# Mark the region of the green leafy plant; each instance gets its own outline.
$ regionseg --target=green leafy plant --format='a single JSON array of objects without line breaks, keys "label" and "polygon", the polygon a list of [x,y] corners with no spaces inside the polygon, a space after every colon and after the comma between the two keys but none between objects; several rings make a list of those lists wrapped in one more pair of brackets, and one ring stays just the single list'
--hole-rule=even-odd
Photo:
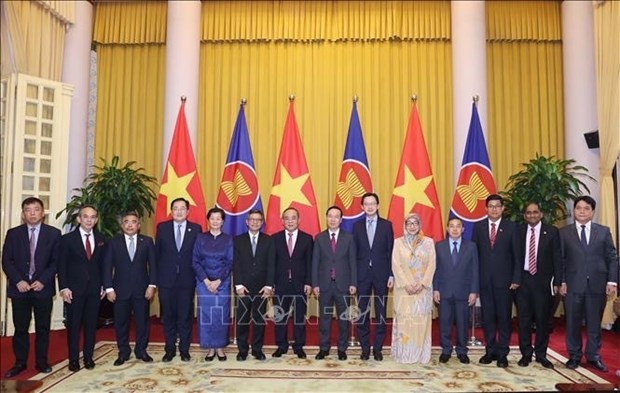
[{"label": "green leafy plant", "polygon": [[499,193],[504,199],[505,213],[510,219],[516,222],[524,222],[523,211],[528,202],[538,202],[544,215],[542,220],[546,223],[551,224],[559,222],[567,218],[571,214],[566,205],[570,201],[583,194],[584,190],[589,193],[589,189],[583,180],[588,179],[594,181],[592,177],[587,174],[588,169],[583,166],[576,165],[576,161],[571,159],[565,160],[558,159],[553,156],[547,157],[538,154],[527,163],[522,164],[524,168],[520,171],[510,176],[504,191]]},{"label": "green leafy plant", "polygon": [[73,189],[76,193],[61,211],[55,215],[58,219],[62,214],[66,214],[64,225],[70,225],[73,229],[77,224],[76,220],[80,206],[84,204],[92,204],[98,209],[97,229],[109,238],[120,231],[120,217],[122,213],[131,211],[136,212],[142,216],[151,216],[154,211],[153,202],[157,196],[152,188],[158,185],[156,178],[143,173],[144,168],[133,168],[135,161],[128,162],[122,166],[119,165],[120,158],[115,155],[109,163],[102,158],[103,166],[93,166],[94,172],[84,179],[85,186]]}]

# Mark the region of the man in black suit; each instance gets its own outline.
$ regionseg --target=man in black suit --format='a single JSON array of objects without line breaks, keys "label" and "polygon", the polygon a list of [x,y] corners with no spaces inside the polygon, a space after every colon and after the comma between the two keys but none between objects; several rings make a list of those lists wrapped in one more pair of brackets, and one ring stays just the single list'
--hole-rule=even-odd
[{"label": "man in black suit", "polygon": [[95,366],[93,357],[98,316],[100,301],[105,294],[102,287],[101,273],[103,266],[103,258],[105,250],[105,240],[103,235],[94,229],[98,219],[96,207],[90,205],[82,205],[79,210],[77,220],[79,225],[77,229],[61,237],[58,267],[58,280],[61,294],[66,305],[67,315],[67,333],[69,357],[69,370],[75,372],[80,369],[79,354],[80,328],[83,327],[84,342],[83,349],[84,367],[92,370]]},{"label": "man in black suit", "polygon": [[[558,292],[561,272],[560,238],[558,229],[551,225],[542,223],[543,214],[538,203],[532,201],[526,205],[524,212],[526,223],[517,227],[514,238],[516,242],[514,246],[516,261],[520,268],[521,278],[521,284],[516,293],[516,299],[518,318],[519,346],[522,356],[517,365],[527,367],[532,360],[532,355],[536,354],[536,361],[546,368],[553,368],[553,364],[546,357],[550,331],[550,310],[552,306],[553,298],[550,286],[553,280],[554,293]],[[534,347],[532,347],[531,331],[534,321],[536,325],[536,337]]]},{"label": "man in black suit", "polygon": [[275,337],[277,348],[272,357],[280,357],[287,352],[289,344],[287,334],[291,305],[293,312],[293,332],[294,340],[293,349],[298,358],[305,359],[307,355],[303,349],[306,341],[306,322],[305,318],[307,306],[307,296],[311,294],[311,269],[313,245],[312,236],[298,229],[300,219],[298,209],[289,206],[282,214],[282,221],[285,229],[272,236],[275,248],[276,261],[275,266],[275,289],[274,308],[277,312],[274,317],[275,323]]},{"label": "man in black suit", "polygon": [[121,221],[122,233],[113,237],[107,245],[104,261],[103,281],[107,298],[114,306],[115,330],[119,355],[113,365],[120,366],[130,358],[129,333],[130,318],[133,312],[136,332],[136,343],[134,351],[136,358],[146,362],[153,362],[152,358],[146,351],[149,339],[149,302],[153,298],[156,288],[157,268],[154,243],[151,237],[139,234],[140,222],[139,214],[133,212],[123,214]]},{"label": "man in black suit", "polygon": [[480,364],[490,364],[493,360],[497,360],[497,366],[504,368],[508,366],[509,343],[511,334],[511,323],[513,295],[512,291],[518,288],[521,277],[521,266],[515,260],[513,245],[513,235],[515,224],[502,216],[504,210],[503,199],[498,194],[492,194],[486,198],[486,206],[488,218],[480,221],[475,224],[473,229],[472,240],[477,246],[479,260],[480,282],[480,294],[486,350],[486,354],[479,359]]},{"label": "man in black suit", "polygon": [[592,222],[596,205],[595,200],[589,196],[581,196],[575,200],[573,213],[575,222],[564,227],[560,231],[562,254],[562,276],[560,294],[565,297],[566,317],[566,342],[569,359],[566,365],[569,369],[575,369],[579,367],[582,355],[581,323],[585,319],[587,335],[585,354],[588,364],[603,372],[607,372],[608,368],[602,361],[600,356],[601,336],[601,319],[608,296],[612,297],[617,293],[618,273],[618,256],[608,227]]},{"label": "man in black suit", "polygon": [[194,305],[194,296],[196,281],[195,274],[192,264],[193,247],[197,236],[201,231],[201,225],[187,221],[190,206],[189,201],[183,198],[176,198],[170,204],[172,219],[158,224],[156,236],[157,280],[164,328],[165,344],[165,353],[162,359],[163,362],[170,362],[176,355],[177,337],[179,342],[179,350],[182,361],[191,361],[189,350],[192,339],[192,332]]},{"label": "man in black suit", "polygon": [[318,234],[314,244],[312,263],[312,279],[313,291],[319,302],[320,349],[315,359],[320,360],[329,355],[332,319],[334,303],[336,308],[339,329],[337,346],[339,360],[347,360],[346,352],[348,345],[348,320],[347,309],[349,296],[355,295],[357,284],[357,276],[356,253],[353,235],[339,229],[342,219],[342,210],[336,206],[331,206],[326,212],[328,229]]},{"label": "man in black suit", "polygon": [[374,193],[365,193],[361,199],[362,207],[365,213],[364,218],[355,223],[353,230],[353,235],[356,247],[357,263],[357,279],[358,305],[361,313],[361,317],[357,327],[362,352],[360,356],[361,360],[369,360],[371,342],[370,337],[370,299],[374,289],[375,333],[373,351],[374,360],[383,361],[382,350],[386,334],[386,321],[387,317],[386,310],[388,289],[393,288],[394,280],[391,267],[391,261],[394,239],[392,223],[380,217],[378,213],[379,203],[379,196]]},{"label": "man in black suit", "polygon": [[456,351],[457,357],[461,363],[466,364],[471,363],[468,356],[467,339],[469,308],[475,304],[479,291],[479,265],[476,245],[470,241],[462,239],[464,228],[462,220],[457,217],[449,218],[447,230],[449,237],[436,244],[436,269],[433,279],[433,299],[439,306],[440,332],[442,352],[439,358],[440,363],[446,363],[450,359],[453,348],[452,343],[452,328],[455,322],[457,340]]},{"label": "man in black suit", "polygon": [[237,236],[233,239],[233,277],[237,298],[237,302],[235,311],[237,327],[237,343],[238,349],[237,360],[242,361],[246,360],[249,350],[248,338],[251,321],[253,321],[252,344],[252,355],[258,360],[265,360],[266,358],[262,350],[264,338],[266,305],[267,299],[271,296],[274,285],[275,263],[275,251],[271,237],[260,231],[264,221],[264,213],[257,209],[251,209],[248,214],[246,221],[248,232]]},{"label": "man in black suit", "polygon": [[26,369],[29,350],[29,326],[34,311],[36,336],[35,343],[35,368],[41,372],[48,373],[52,371],[48,363],[49,332],[51,321],[52,299],[55,294],[55,277],[57,268],[58,246],[61,235],[59,230],[43,223],[44,213],[44,204],[39,198],[29,197],[22,201],[22,218],[25,223],[7,231],[2,252],[2,268],[7,277],[7,296],[12,299],[12,313],[15,331],[13,336],[14,366],[5,373],[6,378],[14,377]]}]

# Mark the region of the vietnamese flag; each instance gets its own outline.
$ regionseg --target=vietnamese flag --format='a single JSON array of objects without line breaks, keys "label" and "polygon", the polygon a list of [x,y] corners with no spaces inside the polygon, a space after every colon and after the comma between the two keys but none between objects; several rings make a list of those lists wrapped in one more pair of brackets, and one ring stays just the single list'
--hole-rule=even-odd
[{"label": "vietnamese flag", "polygon": [[395,238],[403,235],[404,215],[411,213],[417,213],[421,219],[423,232],[436,242],[444,238],[444,224],[441,217],[441,212],[434,179],[419,117],[416,104],[414,103],[410,116],[399,168],[389,209],[388,218],[393,224]]},{"label": "vietnamese flag", "polygon": [[180,197],[184,198],[190,202],[190,206],[188,220],[201,225],[202,229],[206,229],[206,216],[205,203],[197,169],[184,109],[186,99],[182,99],[169,152],[168,158],[161,182],[161,186],[157,200],[155,219],[155,225],[170,218],[170,203],[175,199]]},{"label": "vietnamese flag", "polygon": [[272,184],[272,190],[269,198],[266,225],[266,232],[271,235],[283,229],[281,218],[282,212],[290,206],[295,207],[300,213],[300,224],[299,229],[314,236],[320,232],[320,226],[315,195],[297,123],[295,117],[293,100],[290,100],[289,108],[279,155]]}]

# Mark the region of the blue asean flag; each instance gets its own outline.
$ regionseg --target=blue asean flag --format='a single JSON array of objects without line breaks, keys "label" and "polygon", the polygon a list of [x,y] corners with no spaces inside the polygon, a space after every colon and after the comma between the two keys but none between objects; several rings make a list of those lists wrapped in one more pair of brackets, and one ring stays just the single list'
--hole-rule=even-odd
[{"label": "blue asean flag", "polygon": [[497,193],[486,145],[476,105],[472,103],[472,114],[461,167],[450,211],[449,217],[459,217],[463,222],[465,229],[463,235],[464,239],[470,240],[474,223],[487,217],[486,208],[486,198],[491,194]]},{"label": "blue asean flag", "polygon": [[357,109],[356,102],[354,102],[352,110],[345,149],[339,178],[336,192],[335,205],[340,207],[343,212],[343,219],[341,224],[341,228],[352,233],[353,225],[364,214],[361,204],[361,198],[365,193],[374,191],[373,189],[366,152],[362,131]]},{"label": "blue asean flag", "polygon": [[263,210],[250,142],[243,104],[241,104],[232,136],[217,198],[216,205],[225,211],[226,215],[222,231],[234,236],[247,231],[246,220],[248,210],[257,209]]}]

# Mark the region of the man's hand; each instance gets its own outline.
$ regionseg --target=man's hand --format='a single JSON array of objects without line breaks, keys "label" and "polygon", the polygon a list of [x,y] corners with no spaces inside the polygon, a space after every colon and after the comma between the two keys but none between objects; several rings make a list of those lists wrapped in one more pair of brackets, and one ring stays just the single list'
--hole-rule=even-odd
[{"label": "man's hand", "polygon": [[259,292],[259,293],[263,299],[265,298],[269,298],[272,294],[272,289],[266,286],[264,286]]},{"label": "man's hand", "polygon": [[440,292],[438,291],[433,291],[433,299],[435,303],[439,304],[441,299]]},{"label": "man's hand", "polygon": [[106,296],[109,302],[114,303],[116,299],[116,295],[115,291],[112,290],[111,292],[107,292]]},{"label": "man's hand", "polygon": [[148,286],[145,292],[145,299],[150,300],[152,299],[155,293],[155,289],[156,288]]},{"label": "man's hand", "polygon": [[617,285],[607,284],[606,289],[606,293],[608,297],[613,297],[616,293],[617,289]]},{"label": "man's hand", "polygon": [[65,303],[71,304],[72,300],[72,291],[69,289],[67,288],[60,292]]},{"label": "man's hand", "polygon": [[317,287],[314,287],[313,290],[314,295],[318,298],[320,295],[320,289],[317,285]]},{"label": "man's hand", "polygon": [[17,288],[20,293],[23,293],[28,292],[31,288],[29,284],[24,280],[20,280],[16,285]]},{"label": "man's hand", "polygon": [[475,293],[470,293],[468,297],[468,306],[473,306],[476,302],[477,298],[477,294]]},{"label": "man's hand", "polygon": [[356,292],[356,287],[354,286],[349,286],[349,293],[350,295],[354,295]]},{"label": "man's hand", "polygon": [[243,297],[247,295],[248,293],[248,289],[243,286],[236,288],[236,293],[239,297]]},{"label": "man's hand", "polygon": [[388,289],[390,289],[394,287],[394,277],[390,276],[388,279],[387,286]]},{"label": "man's hand", "polygon": [[309,285],[304,285],[304,292],[306,295],[310,295],[312,292],[312,287]]},{"label": "man's hand", "polygon": [[518,289],[520,285],[516,283],[511,283],[510,287],[509,288],[510,290],[514,290]]},{"label": "man's hand", "polygon": [[30,286],[31,289],[38,292],[39,291],[43,290],[45,286],[40,282],[41,281],[35,280]]},{"label": "man's hand", "polygon": [[566,296],[567,292],[567,285],[566,283],[562,283],[559,292],[561,296]]}]

